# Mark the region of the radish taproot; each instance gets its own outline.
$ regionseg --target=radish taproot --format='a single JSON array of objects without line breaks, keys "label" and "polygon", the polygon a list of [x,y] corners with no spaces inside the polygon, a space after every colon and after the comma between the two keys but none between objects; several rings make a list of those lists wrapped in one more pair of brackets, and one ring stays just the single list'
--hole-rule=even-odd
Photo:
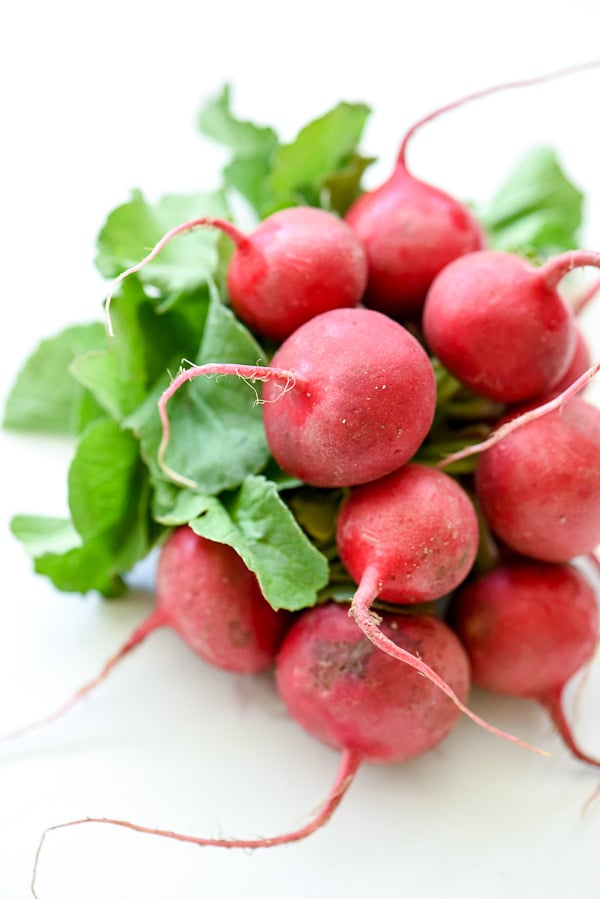
[{"label": "radish taproot", "polygon": [[600,61],[595,60],[530,78],[495,85],[470,94],[440,107],[411,126],[403,138],[392,175],[378,188],[361,195],[344,216],[365,249],[368,263],[368,279],[364,300],[364,304],[399,319],[420,317],[428,290],[434,279],[449,263],[465,254],[482,249],[486,243],[484,229],[467,206],[432,185],[414,177],[407,169],[406,157],[408,145],[415,133],[428,123],[442,115],[473,101],[510,89],[530,86],[599,66]]},{"label": "radish taproot", "polygon": [[227,286],[231,305],[237,316],[257,334],[278,341],[283,340],[305,322],[317,315],[332,309],[357,306],[362,297],[366,283],[367,269],[364,251],[350,227],[336,215],[318,208],[298,206],[279,210],[261,221],[251,234],[246,235],[231,222],[213,217],[203,217],[182,223],[165,234],[147,256],[118,276],[106,301],[106,314],[111,332],[109,306],[111,297],[119,283],[151,262],[172,239],[201,227],[217,227],[234,242],[235,248],[227,269]]},{"label": "radish taproot", "polygon": [[474,685],[502,694],[534,699],[546,708],[569,750],[579,759],[599,767],[600,761],[583,752],[576,742],[565,716],[562,697],[565,686],[593,655],[598,641],[598,608],[595,592],[583,573],[570,564],[554,564],[518,559],[505,562],[492,571],[460,587],[453,596],[451,618],[470,659]]},{"label": "radish taproot", "polygon": [[[346,793],[362,763],[398,763],[422,754],[438,745],[450,732],[459,717],[459,710],[449,699],[417,672],[397,663],[373,647],[350,619],[345,604],[327,603],[302,612],[294,621],[283,640],[276,662],[276,683],[279,694],[290,715],[311,734],[342,753],[335,782],[326,800],[309,823],[297,829],[271,837],[245,839],[205,838],[137,824],[120,819],[87,817],[46,828],[37,855],[38,860],[46,833],[57,829],[91,823],[108,824],[201,846],[246,849],[268,848],[301,840],[312,834],[328,821]],[[418,652],[425,662],[435,665],[463,703],[467,700],[470,682],[469,663],[460,641],[445,623],[429,616],[408,616],[385,613],[382,626],[390,641],[407,651]]]},{"label": "radish taproot", "polygon": [[571,305],[575,314],[578,315],[583,312],[586,307],[596,298],[600,291],[600,278],[597,278],[581,290],[579,294],[570,300]]},{"label": "radish taproot", "polygon": [[272,666],[291,616],[285,612],[276,612],[263,597],[255,576],[231,546],[202,538],[187,526],[181,526],[171,534],[162,548],[157,565],[155,610],[135,630],[126,642],[106,663],[97,675],[76,691],[72,698],[53,713],[4,736],[3,739],[14,738],[59,718],[106,678],[113,668],[151,633],[162,627],[173,628],[191,649],[206,662],[221,669],[241,674],[257,673]]},{"label": "radish taproot", "polygon": [[436,396],[435,378],[430,360],[418,341],[401,325],[373,309],[334,309],[308,321],[283,342],[273,357],[271,366],[243,366],[232,363],[207,364],[184,370],[165,390],[158,405],[164,431],[159,453],[159,464],[171,479],[193,487],[184,474],[173,471],[165,462],[170,433],[167,405],[170,398],[188,380],[209,374],[227,374],[263,381],[262,411],[267,441],[274,459],[285,472],[311,485],[319,487],[346,487],[383,477],[408,462],[426,437],[433,419]]}]

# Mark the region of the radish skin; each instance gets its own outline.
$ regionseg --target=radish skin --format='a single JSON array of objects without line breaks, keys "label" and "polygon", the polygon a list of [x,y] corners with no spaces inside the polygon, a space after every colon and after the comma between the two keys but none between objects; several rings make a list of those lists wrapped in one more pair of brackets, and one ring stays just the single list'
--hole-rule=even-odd
[{"label": "radish skin", "polygon": [[546,562],[566,562],[577,556],[592,553],[600,541],[600,409],[575,396],[557,410],[530,421],[480,455],[475,474],[475,488],[483,512],[493,532],[512,549],[523,555]]},{"label": "radish skin", "polygon": [[[540,405],[561,394],[578,379],[586,374],[591,369],[593,365],[589,346],[580,328],[576,326],[576,339],[574,352],[568,369],[559,381],[551,389],[548,393],[534,401],[536,405]],[[581,394],[587,384],[579,391]]]},{"label": "radish skin", "polygon": [[[573,312],[556,289],[557,269],[536,268],[517,255],[489,250],[466,255],[447,266],[437,277],[429,290],[423,311],[423,327],[426,341],[431,351],[459,381],[478,394],[503,403],[525,402],[549,391],[567,370],[575,350],[575,330]],[[570,264],[571,254],[561,259]]]},{"label": "radish skin", "polygon": [[378,189],[362,195],[344,216],[366,251],[369,266],[367,286],[363,300],[365,305],[398,319],[416,318],[420,315],[427,292],[436,275],[447,265],[458,257],[481,248],[485,242],[483,229],[466,207],[442,191],[412,176],[400,158],[391,177]]}]

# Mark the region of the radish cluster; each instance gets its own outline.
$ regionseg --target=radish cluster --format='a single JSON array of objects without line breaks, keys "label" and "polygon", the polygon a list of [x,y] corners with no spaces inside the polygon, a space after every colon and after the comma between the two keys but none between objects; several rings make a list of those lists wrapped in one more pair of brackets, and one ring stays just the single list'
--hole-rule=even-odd
[{"label": "radish cluster", "polygon": [[[345,573],[347,594],[325,590],[315,607],[290,614],[277,613],[268,605],[252,572],[230,547],[204,540],[187,527],[176,529],[162,548],[157,581],[157,610],[77,698],[83,695],[154,628],[171,625],[204,661],[246,675],[273,666],[276,687],[288,712],[307,731],[342,754],[338,776],[327,801],[308,827],[273,838],[212,841],[101,818],[108,823],[206,845],[259,848],[302,839],[329,819],[362,762],[398,762],[430,750],[449,734],[462,712],[493,733],[523,743],[478,717],[468,706],[470,683],[508,695],[535,699],[548,709],[569,750],[583,762],[600,764],[576,743],[561,702],[565,685],[592,657],[598,637],[598,609],[592,582],[575,560],[593,555],[600,540],[600,411],[578,395],[594,372],[574,311],[561,292],[562,278],[575,267],[600,267],[600,254],[575,249],[535,266],[514,254],[487,249],[484,227],[464,204],[409,174],[406,164],[406,140],[402,144],[395,171],[380,188],[363,194],[342,218],[323,210],[295,207],[268,215],[249,235],[218,219],[197,219],[172,230],[143,261],[120,276],[137,271],[177,235],[197,227],[220,227],[236,244],[227,275],[228,300],[235,313],[256,336],[274,343],[270,364],[247,366],[218,361],[188,368],[173,380],[158,402],[163,432],[157,461],[166,479],[193,491],[188,475],[169,468],[169,399],[191,379],[216,374],[263,382],[260,407],[270,453],[281,470],[298,485],[289,489],[289,503],[309,487],[325,500],[338,497],[335,538],[327,554]],[[440,377],[452,378],[463,403],[453,406],[436,394]],[[458,452],[448,456],[445,446],[463,442]]]},{"label": "radish cluster", "polygon": [[[367,283],[354,308],[318,311],[282,340],[269,365],[242,372],[224,365],[190,368],[170,385],[159,406],[168,438],[168,399],[190,378],[215,372],[264,381],[262,415],[270,452],[285,473],[325,492],[344,488],[337,521],[336,550],[345,571],[357,585],[348,607],[331,601],[295,616],[275,659],[276,685],[287,710],[307,731],[343,753],[338,777],[326,804],[307,829],[260,841],[233,841],[227,845],[264,846],[305,836],[328,819],[361,762],[394,762],[433,748],[451,729],[461,711],[492,732],[522,743],[479,718],[467,705],[469,683],[541,702],[549,711],[567,747],[579,759],[596,766],[597,760],[578,746],[561,704],[565,684],[592,657],[599,628],[593,585],[570,561],[591,554],[600,540],[600,411],[575,395],[594,373],[574,312],[558,290],[563,277],[575,266],[600,266],[600,254],[574,250],[536,267],[514,254],[485,249],[483,226],[457,201],[408,175],[403,152],[392,178],[382,188],[360,198],[346,216],[369,262]],[[440,361],[470,402],[491,401],[484,423],[488,433],[512,420],[512,434],[462,450],[462,458],[478,456],[466,474],[448,475],[442,451],[433,466],[440,427],[460,428],[436,401],[434,367]],[[506,668],[507,657],[515,661],[518,685],[493,672],[494,665]],[[525,612],[519,608],[519,591],[511,588],[513,573],[526,577]],[[448,624],[431,614],[428,604],[449,599]],[[480,550],[481,536],[496,552],[491,572]],[[552,671],[540,681],[543,659],[553,658]],[[511,584],[494,590],[495,580]],[[404,245],[407,232],[416,243]],[[553,399],[556,411],[544,407]]]}]

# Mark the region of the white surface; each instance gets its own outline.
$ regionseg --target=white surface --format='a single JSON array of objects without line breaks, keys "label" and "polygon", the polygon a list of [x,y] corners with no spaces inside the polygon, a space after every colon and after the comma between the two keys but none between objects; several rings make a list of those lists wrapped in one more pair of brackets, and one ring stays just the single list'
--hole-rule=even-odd
[{"label": "white surface", "polygon": [[[391,4],[377,0],[364,5],[306,1],[296,8],[261,0],[251,3],[80,3],[13,3],[4,17],[0,63],[4,97],[2,119],[2,260],[1,397],[36,341],[70,323],[99,317],[103,286],[92,265],[94,237],[106,213],[137,185],[150,194],[214,186],[222,156],[193,131],[198,103],[227,80],[233,82],[235,107],[242,116],[277,125],[284,136],[340,99],[367,101],[375,107],[365,146],[382,160],[370,176],[373,186],[387,174],[403,131],[413,120],[443,102],[494,82],[524,77],[597,55],[600,11],[596,1],[573,0],[559,14],[545,3]],[[252,854],[207,850],[97,825],[51,833],[39,864],[39,899],[164,899],[183,895],[213,899],[315,896],[492,899],[511,894],[536,899],[597,895],[600,802],[581,818],[581,806],[600,781],[599,773],[570,759],[536,706],[473,694],[472,706],[491,721],[555,752],[544,760],[487,735],[465,719],[434,753],[401,767],[364,767],[330,825],[302,844]],[[337,766],[336,754],[307,737],[284,715],[268,676],[248,681],[203,666],[169,631],[155,634],[92,696],[59,723],[9,746],[0,746],[0,898],[27,897],[34,855],[43,827],[74,817],[105,814],[203,835],[251,836],[276,833],[302,824],[326,794]],[[113,604],[57,594],[39,577],[7,530],[13,512],[64,513],[67,443],[0,433],[0,538],[3,584],[0,594],[0,731],[10,730],[51,709],[94,672],[152,606],[149,596]],[[600,71],[483,101],[425,128],[410,150],[413,171],[461,197],[486,197],[527,146],[546,141],[561,149],[564,164],[589,197],[586,245],[600,249],[600,190],[597,113]],[[600,662],[596,663],[582,696],[577,732],[583,746],[600,755]],[[590,309],[585,324],[599,355],[598,312]]]}]

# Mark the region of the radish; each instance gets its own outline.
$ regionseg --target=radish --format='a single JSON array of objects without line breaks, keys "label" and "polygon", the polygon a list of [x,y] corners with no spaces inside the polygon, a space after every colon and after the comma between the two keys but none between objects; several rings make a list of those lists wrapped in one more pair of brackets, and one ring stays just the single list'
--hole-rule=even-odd
[{"label": "radish", "polygon": [[344,216],[365,248],[368,264],[368,281],[364,299],[366,305],[399,319],[419,317],[429,288],[434,279],[449,263],[465,254],[482,249],[485,244],[485,236],[481,225],[465,205],[433,186],[412,176],[406,166],[406,155],[409,142],[422,126],[443,114],[478,99],[506,90],[533,85],[598,66],[599,61],[592,61],[536,77],[497,85],[476,92],[441,107],[416,122],[404,136],[391,177],[376,190],[362,194]]},{"label": "radish", "polygon": [[522,741],[491,726],[470,710],[442,676],[422,659],[420,655],[394,643],[378,625],[378,616],[370,610],[375,599],[394,604],[414,604],[434,600],[448,594],[466,578],[475,559],[479,535],[477,518],[473,505],[463,488],[449,476],[435,469],[412,463],[379,480],[353,489],[340,509],[336,538],[340,557],[351,576],[359,583],[349,611],[366,637],[384,653],[414,668],[446,694],[472,720],[489,731],[523,745]]},{"label": "radish", "polygon": [[532,558],[549,562],[565,562],[578,555],[591,553],[600,542],[600,410],[582,399],[574,397],[555,410],[527,422],[481,453],[476,469],[475,486],[482,510],[493,532],[515,551]]},{"label": "radish", "polygon": [[577,332],[572,310],[557,290],[559,283],[573,268],[587,266],[600,267],[600,253],[575,250],[554,257],[538,268],[515,255],[498,251],[482,251],[464,256],[447,266],[434,281],[428,294],[423,313],[423,328],[426,341],[431,351],[458,380],[479,394],[504,403],[524,402],[549,393],[566,374],[572,362],[577,342]]},{"label": "radish", "polygon": [[368,280],[364,298],[365,305],[399,319],[419,317],[429,287],[436,275],[451,261],[464,254],[481,248],[485,241],[482,227],[468,208],[442,191],[412,176],[406,168],[405,155],[406,143],[403,144],[392,175],[382,186],[359,197],[344,216],[365,249],[368,262]]},{"label": "radish", "polygon": [[262,404],[265,432],[272,455],[284,471],[308,484],[321,487],[345,487],[374,480],[402,466],[414,455],[429,431],[435,410],[435,379],[430,359],[416,339],[402,326],[381,313],[365,309],[339,309],[323,313],[303,325],[281,345],[273,357],[271,366],[239,366],[232,363],[215,363],[191,368],[181,373],[164,392],[159,405],[163,426],[163,437],[159,451],[159,463],[169,478],[193,487],[193,483],[166,465],[165,456],[169,438],[168,399],[189,379],[208,374],[231,374],[265,382]]},{"label": "radish", "polygon": [[316,315],[332,309],[356,306],[361,299],[367,279],[366,259],[362,248],[349,226],[334,214],[318,208],[306,207],[293,207],[278,211],[263,220],[250,235],[246,235],[229,221],[211,217],[202,217],[181,224],[166,233],[145,258],[119,275],[106,302],[107,317],[110,297],[119,283],[151,261],[175,236],[206,226],[218,228],[234,242],[235,249],[228,266],[227,284],[230,301],[237,316],[258,334],[280,342],[302,324]]},{"label": "radish", "polygon": [[565,744],[576,757],[593,765],[600,766],[600,762],[582,751],[577,745],[564,713],[562,695],[567,682],[593,656],[598,638],[598,609],[594,590],[582,573],[571,565],[518,560],[506,562],[491,572],[459,588],[454,595],[452,610],[454,626],[470,658],[474,684],[498,693],[535,699],[548,710]]},{"label": "radish", "polygon": [[452,478],[444,473],[420,464],[411,463],[386,477],[353,490],[342,506],[338,520],[337,543],[341,559],[350,574],[360,585],[353,606],[355,615],[363,607],[368,608],[376,597],[395,604],[410,604],[426,602],[442,597],[463,581],[469,572],[476,555],[478,544],[477,518],[471,501],[462,487]]},{"label": "radish", "polygon": [[[365,761],[380,763],[399,762],[420,755],[439,743],[450,731],[459,716],[459,708],[417,671],[397,664],[386,654],[378,651],[356,627],[343,605],[329,604],[304,612],[286,635],[277,659],[276,678],[278,690],[291,716],[316,738],[337,749],[347,751]],[[469,688],[469,667],[464,650],[445,623],[429,615],[411,615],[382,612],[380,628],[390,642],[421,659],[439,673],[462,702],[466,702]]]},{"label": "radish", "polygon": [[[456,723],[459,713],[455,705],[415,671],[402,667],[375,649],[355,627],[344,606],[330,603],[305,611],[293,623],[282,644],[276,663],[276,680],[279,693],[290,714],[311,734],[343,752],[334,785],[319,811],[307,825],[277,836],[252,839],[203,838],[136,824],[119,819],[87,818],[60,824],[45,831],[87,823],[104,823],[202,846],[255,849],[285,844],[306,838],[328,821],[342,799],[362,762],[387,763],[404,761],[430,750],[446,737]],[[410,652],[418,652],[424,660],[435,665],[462,701],[466,701],[469,688],[469,664],[463,648],[451,629],[441,621],[429,616],[408,616],[386,614],[382,626],[390,641]]]},{"label": "radish", "polygon": [[483,251],[462,257],[445,268],[435,280],[428,294],[423,313],[423,329],[428,346],[454,376],[477,393],[504,403],[523,402],[549,392],[567,371],[575,351],[576,337],[573,313],[556,289],[559,282],[574,266],[592,265],[600,266],[600,254],[583,251],[572,251],[553,258],[537,268],[516,255],[497,251]]},{"label": "radish", "polygon": [[69,701],[53,713],[4,737],[14,738],[60,717],[101,682],[123,658],[152,632],[162,627],[172,627],[196,654],[212,665],[225,670],[242,674],[260,672],[272,666],[285,629],[289,623],[289,615],[274,610],[262,595],[255,576],[230,546],[200,537],[186,525],[174,531],[163,546],[157,566],[156,587],[157,604],[153,613],[136,628],[131,636],[103,667],[100,673],[79,689]]}]

